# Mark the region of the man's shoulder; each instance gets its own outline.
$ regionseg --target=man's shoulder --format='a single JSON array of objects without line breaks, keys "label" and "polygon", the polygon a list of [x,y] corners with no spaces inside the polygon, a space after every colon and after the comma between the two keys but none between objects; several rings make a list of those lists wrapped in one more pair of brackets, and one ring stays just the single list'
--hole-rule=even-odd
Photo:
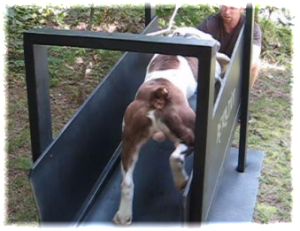
[{"label": "man's shoulder", "polygon": [[256,22],[254,22],[254,29],[260,31],[261,33],[261,30],[260,25]]},{"label": "man's shoulder", "polygon": [[218,13],[210,15],[206,18],[205,18],[203,22],[197,28],[207,33],[214,34],[220,29],[220,14]]},{"label": "man's shoulder", "polygon": [[214,13],[216,14],[209,15],[204,21],[208,23],[214,24],[215,22],[215,24],[219,22],[221,15],[220,17],[220,13]]},{"label": "man's shoulder", "polygon": [[[260,26],[255,20],[254,22],[254,29],[261,30],[260,27]],[[246,16],[243,14],[241,14],[241,22],[244,23],[246,19]]]}]

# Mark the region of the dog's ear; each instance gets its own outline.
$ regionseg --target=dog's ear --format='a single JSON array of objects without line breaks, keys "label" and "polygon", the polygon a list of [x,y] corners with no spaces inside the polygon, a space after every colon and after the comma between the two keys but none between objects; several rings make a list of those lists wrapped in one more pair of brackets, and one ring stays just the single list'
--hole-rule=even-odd
[{"label": "dog's ear", "polygon": [[219,63],[221,67],[222,73],[222,75],[224,75],[227,69],[228,65],[230,61],[230,58],[226,55],[222,53],[218,52],[217,51],[216,58]]}]

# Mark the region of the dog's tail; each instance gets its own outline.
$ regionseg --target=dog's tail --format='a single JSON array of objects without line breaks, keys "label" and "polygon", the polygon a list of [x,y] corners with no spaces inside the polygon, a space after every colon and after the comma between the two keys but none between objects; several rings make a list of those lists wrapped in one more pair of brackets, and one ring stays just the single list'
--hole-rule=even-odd
[{"label": "dog's tail", "polygon": [[152,93],[151,102],[151,107],[154,109],[159,109],[159,110],[163,109],[168,102],[170,97],[170,90],[165,87],[161,87],[157,89]]}]

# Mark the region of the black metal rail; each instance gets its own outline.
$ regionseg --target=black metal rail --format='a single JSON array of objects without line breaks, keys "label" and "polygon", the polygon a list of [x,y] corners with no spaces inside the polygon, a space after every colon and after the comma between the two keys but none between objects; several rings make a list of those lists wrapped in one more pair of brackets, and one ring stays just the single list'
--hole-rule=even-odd
[{"label": "black metal rail", "polygon": [[245,58],[242,63],[243,69],[243,83],[242,81],[243,86],[241,112],[242,112],[241,117],[240,139],[239,144],[239,156],[237,169],[240,173],[245,171],[246,163],[247,140],[248,128],[248,107],[249,103],[250,83],[251,62],[252,52],[253,37],[254,19],[254,11],[252,5],[248,3],[247,10],[244,35],[244,43],[243,52],[247,59]]}]

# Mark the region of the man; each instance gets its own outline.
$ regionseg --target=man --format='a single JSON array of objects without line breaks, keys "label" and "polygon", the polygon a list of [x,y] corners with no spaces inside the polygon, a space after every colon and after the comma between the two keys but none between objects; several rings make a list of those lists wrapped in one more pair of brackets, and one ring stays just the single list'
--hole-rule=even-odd
[{"label": "man", "polygon": [[[244,11],[244,7],[239,5],[229,5],[225,4],[220,6],[220,12],[212,15],[205,19],[198,29],[210,34],[217,40],[221,43],[221,47],[219,51],[231,57],[233,50],[241,29],[245,20],[245,16],[241,13]],[[261,42],[262,34],[259,26],[256,22],[254,24],[253,46],[252,53],[251,72],[250,79],[250,88],[254,85],[258,75],[260,67],[260,61],[259,57],[261,50]]]}]

